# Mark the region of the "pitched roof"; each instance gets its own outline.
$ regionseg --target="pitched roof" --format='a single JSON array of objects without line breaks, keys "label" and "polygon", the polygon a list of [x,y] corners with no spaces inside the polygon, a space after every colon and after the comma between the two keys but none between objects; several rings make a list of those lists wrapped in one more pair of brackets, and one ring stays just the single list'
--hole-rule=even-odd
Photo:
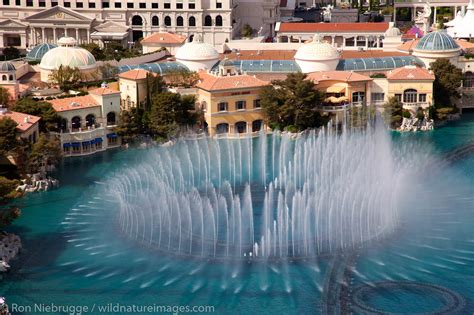
[{"label": "pitched roof", "polygon": [[102,88],[92,89],[94,90],[89,90],[89,94],[90,93],[97,95],[102,95],[115,94],[119,94],[120,92],[121,91],[114,90],[107,87],[100,87]]},{"label": "pitched roof", "polygon": [[435,77],[433,73],[426,69],[414,66],[407,66],[399,68],[387,72],[387,79],[390,80],[429,80],[434,81]]},{"label": "pitched roof", "polygon": [[151,35],[145,38],[141,41],[141,44],[182,44],[186,40],[186,36],[168,32],[159,32]]},{"label": "pitched roof", "polygon": [[8,117],[15,121],[17,124],[16,129],[21,132],[22,132],[26,131],[33,126],[41,119],[40,117],[13,111],[7,111],[0,113],[0,119],[5,118],[3,117]]},{"label": "pitched roof", "polygon": [[255,88],[265,86],[269,84],[269,83],[261,80],[254,76],[248,75],[217,76],[216,76],[203,71],[199,72],[200,80],[196,85],[196,87],[209,91],[227,90],[234,89],[251,88]]},{"label": "pitched roof", "polygon": [[307,74],[307,78],[317,83],[321,81],[328,81],[332,80],[339,81],[350,82],[371,81],[372,78],[355,72],[349,71],[326,71],[322,72],[315,72]]},{"label": "pitched roof", "polygon": [[151,74],[151,72],[147,70],[141,69],[133,69],[119,74],[119,78],[122,78],[132,80],[136,80],[145,79],[147,76],[147,74]]},{"label": "pitched roof", "polygon": [[58,112],[88,108],[92,107],[101,106],[93,97],[89,95],[81,96],[60,99],[56,99],[48,101],[52,104],[53,108]]},{"label": "pitched roof", "polygon": [[281,23],[279,28],[279,32],[290,32],[329,33],[356,33],[379,32],[385,32],[389,27],[389,23],[381,22],[383,23]]}]

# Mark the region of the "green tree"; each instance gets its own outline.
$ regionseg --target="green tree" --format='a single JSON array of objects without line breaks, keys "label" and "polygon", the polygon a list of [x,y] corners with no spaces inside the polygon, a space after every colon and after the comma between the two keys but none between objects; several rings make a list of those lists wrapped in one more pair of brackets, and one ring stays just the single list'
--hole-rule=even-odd
[{"label": "green tree", "polygon": [[80,45],[83,48],[87,50],[94,56],[97,61],[100,61],[105,60],[105,54],[103,50],[98,44],[94,43],[88,43]]},{"label": "green tree", "polygon": [[62,152],[59,140],[55,138],[48,138],[45,134],[41,134],[37,142],[32,145],[31,152],[28,163],[29,170],[33,173],[38,172],[47,172],[47,166],[57,165],[61,160],[62,156]]},{"label": "green tree", "polygon": [[9,153],[17,147],[18,143],[16,129],[17,123],[9,117],[5,117],[0,120],[0,154],[5,155]]},{"label": "green tree", "polygon": [[15,103],[12,109],[15,111],[41,117],[41,119],[39,123],[40,131],[44,132],[51,131],[57,131],[59,125],[61,121],[60,117],[54,109],[51,103],[43,101],[36,101],[30,98],[23,98]]},{"label": "green tree", "polygon": [[12,98],[9,92],[6,88],[0,86],[0,105],[7,106],[9,105]]},{"label": "green tree", "polygon": [[241,31],[241,35],[242,37],[246,37],[248,38],[252,37],[253,33],[253,29],[252,28],[249,24],[245,24],[242,29]]},{"label": "green tree", "polygon": [[165,139],[176,135],[180,127],[185,126],[195,125],[197,118],[194,112],[193,113],[195,100],[193,96],[185,96],[181,97],[179,94],[170,92],[164,92],[154,96],[150,116],[150,130],[157,136]]},{"label": "green tree", "polygon": [[121,136],[124,142],[132,142],[136,139],[137,135],[148,133],[148,123],[144,121],[144,110],[141,108],[135,107],[128,110],[121,111],[119,123],[115,130],[117,134]]},{"label": "green tree", "polygon": [[435,80],[433,84],[433,88],[435,107],[439,108],[446,107],[452,107],[452,98],[459,98],[460,96],[459,89],[461,85],[463,79],[463,75],[462,70],[451,64],[449,60],[445,59],[439,59],[434,62],[430,64],[430,68],[433,72],[435,76]]},{"label": "green tree", "polygon": [[165,82],[164,82],[162,77],[151,73],[147,73],[146,78],[146,98],[144,110],[149,113],[151,109],[151,105],[153,96],[162,92],[165,86]]},{"label": "green tree", "polygon": [[382,116],[386,124],[390,126],[391,128],[396,129],[400,127],[403,119],[403,107],[400,101],[395,97],[391,97],[386,104],[385,103],[383,107],[384,109],[383,114]]},{"label": "green tree", "polygon": [[5,60],[9,60],[16,59],[20,58],[20,50],[15,47],[11,47],[11,46],[3,49],[3,53]]},{"label": "green tree", "polygon": [[328,118],[321,116],[317,108],[323,100],[323,94],[315,89],[313,81],[306,80],[306,75],[301,73],[292,73],[284,80],[272,81],[273,85],[264,87],[260,95],[261,103],[267,124],[273,129],[288,129],[300,131],[310,128],[316,128],[324,125],[328,122]]},{"label": "green tree", "polygon": [[19,182],[20,181],[7,179],[6,177],[0,176],[0,203],[4,203],[6,201],[13,198],[17,195],[16,193],[16,189],[19,184]]},{"label": "green tree", "polygon": [[53,69],[49,75],[50,82],[59,86],[62,91],[68,91],[81,82],[82,76],[80,71],[76,66],[75,68],[67,66],[60,65],[58,69],[54,70]]}]

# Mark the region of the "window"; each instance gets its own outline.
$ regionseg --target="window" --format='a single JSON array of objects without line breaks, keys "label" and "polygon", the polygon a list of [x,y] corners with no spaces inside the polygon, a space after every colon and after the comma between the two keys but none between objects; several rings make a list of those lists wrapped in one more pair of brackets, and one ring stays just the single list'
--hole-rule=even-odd
[{"label": "window", "polygon": [[365,99],[365,92],[354,92],[352,95],[352,102],[355,103],[363,103]]},{"label": "window", "polygon": [[77,2],[76,4],[76,8],[83,8],[83,3],[81,2]]},{"label": "window", "polygon": [[176,5],[176,9],[183,9],[183,4],[181,3],[177,3]]},{"label": "window", "polygon": [[422,103],[426,102],[427,96],[426,98],[426,94],[419,94],[419,102],[424,102]]},{"label": "window", "polygon": [[159,18],[157,16],[153,16],[152,19],[152,26],[159,26]]},{"label": "window", "polygon": [[244,110],[246,107],[246,101],[237,101],[235,104],[236,110]]},{"label": "window", "polygon": [[89,3],[89,8],[96,8],[96,4],[94,3]]},{"label": "window", "polygon": [[14,80],[13,75],[10,74],[9,76],[9,80],[12,81]]},{"label": "window", "polygon": [[189,3],[188,6],[189,9],[195,9],[195,4],[193,3]]},{"label": "window", "polygon": [[3,81],[7,81],[7,75],[2,75],[2,79]]},{"label": "window", "polygon": [[27,0],[26,4],[28,8],[29,7],[32,7],[33,5],[33,1],[31,0]]},{"label": "window", "polygon": [[191,27],[195,27],[196,25],[196,21],[194,17],[192,16],[190,17],[189,18],[188,25]]},{"label": "window", "polygon": [[121,8],[121,3],[119,2],[115,2],[114,6],[116,7],[114,8]]},{"label": "window", "polygon": [[134,3],[130,2],[127,3],[127,8],[131,9],[134,8]]},{"label": "window", "polygon": [[114,112],[109,112],[107,115],[107,124],[108,126],[113,125],[117,124],[116,123],[116,116]]},{"label": "window", "polygon": [[416,103],[417,101],[417,91],[413,89],[408,89],[404,91],[403,96],[403,102],[408,103]]},{"label": "window", "polygon": [[16,4],[17,6],[21,6],[21,0],[16,0]]},{"label": "window", "polygon": [[136,15],[132,17],[132,25],[136,26],[140,26],[143,25],[143,20],[141,16],[137,15]]},{"label": "window", "polygon": [[139,8],[142,9],[146,9],[146,3],[141,2],[140,4],[139,2]]},{"label": "window", "polygon": [[158,9],[159,5],[158,3],[152,3],[152,8],[154,9]]},{"label": "window", "polygon": [[39,7],[45,7],[46,5],[47,4],[43,1],[40,1],[39,3]]},{"label": "window", "polygon": [[204,26],[212,26],[212,20],[211,16],[207,15],[206,17],[205,15]]},{"label": "window", "polygon": [[254,108],[261,108],[260,99],[255,99],[253,102]]},{"label": "window", "polygon": [[89,127],[93,126],[95,123],[95,116],[92,114],[88,114],[86,117],[86,126]]},{"label": "window", "polygon": [[171,4],[169,3],[164,3],[164,8],[166,9],[170,9],[171,8]]},{"label": "window", "polygon": [[216,4],[216,8],[222,8],[222,3],[218,2]]},{"label": "window", "polygon": [[6,5],[10,5],[10,0],[3,0],[3,5],[8,6]]},{"label": "window", "polygon": [[[64,7],[69,7],[67,8],[71,7],[71,2],[64,2]],[[51,3],[54,4],[51,6],[56,6],[59,4],[56,2]]]},{"label": "window", "polygon": [[228,103],[226,102],[221,102],[219,103],[218,104],[218,110],[219,112],[223,111],[227,111],[228,107]]},{"label": "window", "polygon": [[261,130],[263,123],[263,121],[261,120],[256,120],[252,122],[252,132],[257,132]]},{"label": "window", "polygon": [[228,133],[229,129],[229,125],[226,123],[223,123],[216,125],[216,133],[219,134]]},{"label": "window", "polygon": [[247,131],[247,123],[243,121],[242,121],[235,123],[235,131],[238,133],[246,133]]},{"label": "window", "polygon": [[166,16],[164,20],[165,27],[166,26],[171,26],[171,18],[168,16]]},{"label": "window", "polygon": [[217,26],[222,26],[223,24],[222,16],[218,15],[217,17],[216,15],[215,24]]},{"label": "window", "polygon": [[397,101],[401,102],[402,100],[402,94],[395,94],[395,99],[396,97]]},{"label": "window", "polygon": [[180,16],[178,16],[176,21],[176,25],[178,26],[182,26],[184,25],[184,21],[182,17]]},{"label": "window", "polygon": [[372,92],[371,97],[372,102],[381,103],[379,102],[384,102],[384,93],[373,93]]},{"label": "window", "polygon": [[81,127],[81,118],[78,116],[76,116],[71,119],[71,125],[73,129],[77,129]]},{"label": "window", "polygon": [[109,8],[110,6],[109,2],[102,2],[102,8]]}]

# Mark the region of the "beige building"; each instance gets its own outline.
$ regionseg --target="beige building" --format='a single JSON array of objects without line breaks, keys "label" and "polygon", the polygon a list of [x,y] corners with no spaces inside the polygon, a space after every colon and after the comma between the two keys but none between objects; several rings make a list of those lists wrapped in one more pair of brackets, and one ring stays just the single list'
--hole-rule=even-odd
[{"label": "beige building", "polygon": [[62,121],[61,132],[57,135],[60,139],[63,150],[65,156],[70,156],[87,155],[120,145],[120,140],[114,130],[118,122],[120,111],[120,91],[112,90],[104,86],[95,90],[91,90],[88,95],[61,99],[57,99],[49,101],[61,117]]},{"label": "beige building", "polygon": [[235,67],[226,65],[225,61],[220,63],[218,73],[209,73],[203,71],[199,73],[201,80],[196,86],[197,90],[197,107],[204,111],[208,131],[211,136],[217,134],[240,134],[244,133],[257,132],[265,128],[263,120],[263,113],[260,104],[259,96],[261,89],[270,83],[261,80],[253,76],[237,73]]},{"label": "beige building", "polygon": [[177,49],[183,45],[186,40],[185,36],[173,33],[165,32],[159,32],[151,35],[147,37],[140,42],[142,46],[143,52],[144,54],[153,52],[157,51],[161,49],[166,49],[169,55],[175,55]]},{"label": "beige building", "polygon": [[0,119],[7,118],[7,117],[11,119],[17,123],[16,129],[18,137],[27,140],[31,143],[35,143],[39,136],[39,122],[41,118],[36,116],[26,114],[18,112],[10,111],[4,107],[0,107]]},{"label": "beige building", "polygon": [[150,72],[146,70],[140,69],[134,69],[136,70],[131,70],[119,74],[119,84],[121,103],[121,108],[125,110],[135,107],[145,101],[147,93],[146,88],[146,81],[147,75],[155,75]]}]

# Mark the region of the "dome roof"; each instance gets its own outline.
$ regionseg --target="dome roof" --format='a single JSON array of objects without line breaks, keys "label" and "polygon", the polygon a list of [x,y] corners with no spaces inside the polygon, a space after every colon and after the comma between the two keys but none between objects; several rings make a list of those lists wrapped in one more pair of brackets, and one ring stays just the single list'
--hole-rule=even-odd
[{"label": "dome roof", "polygon": [[5,62],[0,62],[0,72],[7,72],[14,71],[16,70],[14,66],[11,62],[7,61],[3,61]]},{"label": "dome roof", "polygon": [[45,53],[52,49],[57,47],[57,45],[47,43],[43,43],[34,47],[27,53],[26,58],[27,60],[32,61],[41,61],[41,60]]},{"label": "dome roof", "polygon": [[319,36],[317,33],[314,37],[312,42],[302,45],[297,51],[294,58],[299,60],[318,61],[330,60],[339,59],[339,54],[336,48],[331,45],[331,44],[321,41]]},{"label": "dome roof", "polygon": [[193,41],[186,43],[178,49],[175,56],[178,61],[180,60],[198,61],[203,60],[219,60],[219,54],[213,45],[208,44],[203,42],[199,36],[195,36]]},{"label": "dome roof", "polygon": [[75,46],[73,47],[61,46],[50,50],[45,54],[41,60],[40,67],[41,69],[50,70],[58,69],[60,65],[76,68],[76,67],[80,70],[92,69],[97,67],[95,58],[90,52],[85,49]]},{"label": "dome roof", "polygon": [[387,30],[384,35],[386,37],[396,37],[401,36],[401,30],[396,27],[393,26],[388,29]]},{"label": "dome roof", "polygon": [[61,37],[57,42],[59,46],[66,47],[73,47],[77,45],[77,42],[75,38],[71,37]]},{"label": "dome roof", "polygon": [[414,49],[420,51],[445,51],[460,50],[460,48],[453,38],[446,33],[441,31],[436,31],[427,34],[421,38],[417,44]]}]

